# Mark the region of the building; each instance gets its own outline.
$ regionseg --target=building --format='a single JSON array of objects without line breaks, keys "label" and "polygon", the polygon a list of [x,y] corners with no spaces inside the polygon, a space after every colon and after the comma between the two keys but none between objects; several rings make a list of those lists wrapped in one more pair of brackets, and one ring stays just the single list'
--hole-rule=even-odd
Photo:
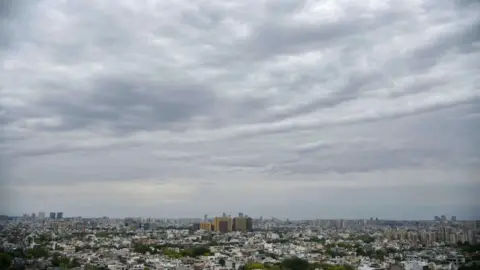
[{"label": "building", "polygon": [[199,225],[201,230],[212,231],[212,224],[208,222],[201,222]]},{"label": "building", "polygon": [[56,215],[56,219],[59,220],[63,219],[63,212],[57,212]]},{"label": "building", "polygon": [[456,221],[456,216],[452,216],[451,219],[451,221]]},{"label": "building", "polygon": [[193,230],[196,231],[200,230],[200,223],[194,223],[192,227]]},{"label": "building", "polygon": [[217,224],[217,231],[221,233],[227,233],[231,231],[230,225],[228,221],[229,220],[219,220]]},{"label": "building", "polygon": [[231,217],[227,217],[224,213],[223,217],[215,217],[214,220],[214,230],[217,232],[227,233],[232,231],[233,225],[232,219]]},{"label": "building", "polygon": [[49,216],[51,220],[52,218],[53,220],[56,219],[56,213],[54,212],[50,212]]},{"label": "building", "polygon": [[467,237],[469,244],[474,245],[478,244],[477,243],[477,241],[475,231],[471,230],[470,229],[467,233]]},{"label": "building", "polygon": [[249,232],[253,231],[253,219],[251,217],[247,217],[247,231]]},{"label": "building", "polygon": [[233,228],[231,228],[235,231],[247,232],[247,218],[243,217],[244,216],[240,217],[240,216],[233,219]]},{"label": "building", "polygon": [[38,214],[38,218],[41,219],[45,219],[45,212],[39,212]]}]

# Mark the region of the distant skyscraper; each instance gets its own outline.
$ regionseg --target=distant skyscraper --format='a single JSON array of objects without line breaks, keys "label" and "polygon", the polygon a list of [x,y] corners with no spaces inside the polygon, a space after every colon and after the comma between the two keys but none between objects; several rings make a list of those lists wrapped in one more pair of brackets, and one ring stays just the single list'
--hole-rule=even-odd
[{"label": "distant skyscraper", "polygon": [[251,232],[252,230],[253,232],[253,219],[250,217],[248,217],[247,220],[247,231]]},{"label": "distant skyscraper", "polygon": [[63,212],[57,212],[56,217],[57,220],[63,219]]},{"label": "distant skyscraper", "polygon": [[203,222],[198,225],[200,225],[200,229],[202,230],[211,231],[212,229],[212,224],[208,222]]},{"label": "distant skyscraper", "polygon": [[56,215],[55,212],[50,212],[49,215],[50,219],[54,219],[52,220],[56,219]]},{"label": "distant skyscraper", "polygon": [[456,216],[452,216],[451,219],[452,221],[456,221]]},{"label": "distant skyscraper", "polygon": [[204,222],[207,222],[208,219],[208,215],[206,213],[204,216]]},{"label": "distant skyscraper", "polygon": [[226,233],[230,231],[229,224],[230,223],[226,220],[221,220],[216,224],[218,224],[218,228],[217,231],[222,233]]},{"label": "distant skyscraper", "polygon": [[226,215],[222,217],[215,217],[214,220],[214,229],[215,231],[224,233],[232,231],[233,225],[232,219],[230,217],[226,217]]},{"label": "distant skyscraper", "polygon": [[39,212],[38,214],[38,218],[41,219],[45,219],[45,212]]},{"label": "distant skyscraper", "polygon": [[241,217],[237,217],[233,219],[233,230],[238,231],[246,232],[247,230],[247,218]]}]

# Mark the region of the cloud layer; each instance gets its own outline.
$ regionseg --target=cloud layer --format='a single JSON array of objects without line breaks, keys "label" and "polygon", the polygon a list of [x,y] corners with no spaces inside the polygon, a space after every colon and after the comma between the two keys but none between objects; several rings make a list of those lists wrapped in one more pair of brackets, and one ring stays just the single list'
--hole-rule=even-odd
[{"label": "cloud layer", "polygon": [[3,211],[10,213],[63,210],[67,215],[158,216],[215,214],[240,211],[256,215],[298,218],[341,217],[429,218],[443,213],[472,219],[480,204],[474,193],[479,190],[480,169],[480,117],[480,21],[476,12],[480,6],[478,1],[417,0],[363,1],[232,1],[62,1],[46,0],[28,1],[8,0],[1,7],[0,53],[3,63],[0,78],[0,121],[4,127],[0,143]]}]

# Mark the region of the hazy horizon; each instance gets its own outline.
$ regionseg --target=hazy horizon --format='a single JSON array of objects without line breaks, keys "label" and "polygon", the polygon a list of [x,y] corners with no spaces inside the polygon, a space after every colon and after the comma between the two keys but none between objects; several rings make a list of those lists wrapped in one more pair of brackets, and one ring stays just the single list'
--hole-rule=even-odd
[{"label": "hazy horizon", "polygon": [[329,218],[432,219],[436,215],[456,216],[460,219],[480,219],[480,33],[480,2],[472,0],[344,1],[272,1],[211,1],[199,0],[152,1],[118,0],[112,1],[6,0],[1,8],[0,52],[3,62],[0,74],[0,121],[4,129],[0,135],[0,213],[64,212],[66,216],[199,216],[242,212],[252,216],[302,218]]}]

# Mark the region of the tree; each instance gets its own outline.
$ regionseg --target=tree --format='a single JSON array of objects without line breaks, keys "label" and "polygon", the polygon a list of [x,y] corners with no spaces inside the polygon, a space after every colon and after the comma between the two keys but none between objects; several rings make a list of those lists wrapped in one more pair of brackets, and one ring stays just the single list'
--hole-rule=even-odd
[{"label": "tree", "polygon": [[8,269],[12,264],[13,260],[13,259],[9,254],[5,253],[0,253],[0,270]]},{"label": "tree", "polygon": [[251,264],[247,264],[244,269],[248,270],[259,269],[263,269],[266,267],[261,263],[249,263]]},{"label": "tree", "polygon": [[281,264],[282,267],[287,269],[294,270],[307,270],[309,266],[309,265],[308,261],[297,257],[291,257],[293,258],[288,258],[282,261]]},{"label": "tree", "polygon": [[382,250],[377,250],[375,253],[375,257],[378,259],[383,259],[385,256],[385,252]]},{"label": "tree", "polygon": [[224,258],[220,258],[219,260],[219,264],[223,267],[224,267],[226,263]]}]

